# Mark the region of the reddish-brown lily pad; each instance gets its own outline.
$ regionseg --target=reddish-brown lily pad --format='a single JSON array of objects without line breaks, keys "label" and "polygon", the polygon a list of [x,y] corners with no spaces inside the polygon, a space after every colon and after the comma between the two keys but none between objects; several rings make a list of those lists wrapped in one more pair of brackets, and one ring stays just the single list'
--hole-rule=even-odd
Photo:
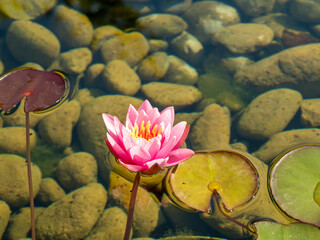
[{"label": "reddish-brown lily pad", "polygon": [[69,90],[69,82],[67,78],[63,73],[56,71],[50,72],[37,70],[30,68],[18,68],[0,77],[0,109],[7,113],[18,104],[25,97],[25,104],[24,108],[25,112],[37,112],[51,109],[56,106],[64,100],[68,94]]}]

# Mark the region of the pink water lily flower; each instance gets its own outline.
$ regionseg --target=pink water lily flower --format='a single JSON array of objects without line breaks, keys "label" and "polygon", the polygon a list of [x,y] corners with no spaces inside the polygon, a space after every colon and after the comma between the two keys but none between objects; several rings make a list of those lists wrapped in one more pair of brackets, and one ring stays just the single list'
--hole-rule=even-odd
[{"label": "pink water lily flower", "polygon": [[147,172],[151,169],[162,168],[175,165],[185,160],[195,154],[192,150],[185,148],[179,148],[185,140],[189,131],[189,127],[184,120],[173,126],[174,120],[174,107],[169,107],[160,112],[157,108],[153,108],[149,101],[145,100],[137,111],[131,104],[127,113],[125,127],[116,116],[112,116],[108,114],[103,114],[103,118],[108,131],[107,134],[106,142],[110,150],[123,166],[132,171],[138,172]]}]

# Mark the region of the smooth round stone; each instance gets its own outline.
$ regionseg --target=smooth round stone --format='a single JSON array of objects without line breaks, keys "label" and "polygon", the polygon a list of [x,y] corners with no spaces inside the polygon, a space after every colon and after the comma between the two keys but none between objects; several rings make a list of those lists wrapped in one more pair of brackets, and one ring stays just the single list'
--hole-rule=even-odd
[{"label": "smooth round stone", "polygon": [[320,19],[320,1],[318,0],[293,0],[289,2],[289,10],[292,16],[299,20],[299,21],[311,23],[319,23]]},{"label": "smooth round stone", "polygon": [[234,80],[238,83],[249,86],[259,92],[268,90],[269,89],[282,87],[295,88],[306,97],[310,97],[319,96],[320,78],[320,69],[316,63],[320,61],[320,43],[314,43],[291,48],[282,51],[269,57],[264,58],[261,60],[240,69],[234,76]]},{"label": "smooth round stone", "polygon": [[201,112],[194,112],[192,113],[177,113],[175,114],[174,125],[182,121],[186,121],[189,126],[190,124],[190,126],[204,114]]},{"label": "smooth round stone", "polygon": [[5,201],[0,200],[0,232],[0,237],[2,240],[2,237],[5,231],[10,219],[11,212],[10,208]]},{"label": "smooth round stone", "polygon": [[31,62],[26,62],[28,63],[25,63],[19,67],[24,67],[36,69],[37,70],[44,71],[45,69],[39,64]]},{"label": "smooth round stone", "polygon": [[158,6],[161,10],[161,11],[174,14],[180,14],[184,12],[187,8],[191,6],[192,2],[192,0],[173,0],[169,1],[160,1],[158,4],[160,5]]},{"label": "smooth round stone", "polygon": [[301,120],[302,124],[306,127],[319,127],[320,125],[320,99],[318,98],[316,99],[307,99],[303,100],[300,108],[301,110]]},{"label": "smooth round stone", "polygon": [[93,34],[93,38],[90,45],[91,48],[94,52],[98,50],[101,46],[102,42],[103,42],[107,39],[120,34],[123,34],[124,32],[117,28],[111,25],[104,25],[106,26],[101,26],[95,29]]},{"label": "smooth round stone", "polygon": [[38,129],[39,133],[42,137],[49,145],[53,145],[58,148],[62,149],[67,147],[71,144],[72,140],[72,132],[73,128],[79,120],[81,109],[80,102],[73,100],[64,104],[58,108],[55,112],[44,118],[39,122]]},{"label": "smooth round stone", "polygon": [[285,128],[294,116],[298,110],[300,106],[302,101],[302,97],[300,93],[294,90],[290,89],[276,89],[264,93],[255,98],[248,106],[243,113],[240,118],[238,122],[237,129],[239,134],[244,137],[248,139],[261,140],[261,141],[266,139],[278,132],[280,132],[285,129]]},{"label": "smooth round stone", "polygon": [[4,127],[3,126],[3,120],[0,115],[0,128]]},{"label": "smooth round stone", "polygon": [[55,171],[55,174],[59,182],[64,189],[69,190],[73,190],[83,186],[90,183],[97,182],[97,163],[93,155],[86,152],[78,152],[70,155],[61,160],[58,165]]},{"label": "smooth round stone", "polygon": [[49,71],[56,70],[60,70],[67,73],[68,74],[78,74],[84,72],[92,61],[92,52],[87,48],[76,48],[71,50],[70,50],[61,54],[50,66],[47,70]]},{"label": "smooth round stone", "polygon": [[[12,153],[25,156],[26,154],[26,128],[24,127],[4,127],[0,128],[0,153]],[[32,149],[36,144],[37,140],[37,136],[36,132],[32,129],[30,129],[30,149]]]},{"label": "smooth round stone", "polygon": [[245,0],[235,0],[235,2],[241,10],[245,12],[248,16],[257,16],[264,15],[272,11],[273,8],[275,4],[276,0],[249,0],[251,1]]},{"label": "smooth round stone", "polygon": [[[0,199],[4,200],[10,207],[12,209],[17,209],[21,207],[25,206],[29,204],[29,198],[28,179],[27,170],[26,159],[17,155],[11,154],[0,154]],[[36,196],[39,190],[41,178],[41,174],[40,170],[37,166],[32,164],[33,193],[34,197]]]},{"label": "smooth round stone", "polygon": [[61,235],[65,239],[84,239],[89,233],[101,215],[105,207],[107,200],[107,192],[101,184],[95,183],[91,183],[70,193],[65,196],[60,200],[52,204],[47,208],[43,212],[37,219],[36,229],[37,239],[61,239]]},{"label": "smooth round stone", "polygon": [[150,48],[150,52],[164,51],[167,50],[168,46],[169,46],[168,42],[160,39],[150,39],[149,42]]},{"label": "smooth round stone", "polygon": [[42,15],[43,15],[50,10],[56,5],[57,1],[58,0],[16,0],[14,1],[0,1],[0,11],[4,14],[10,18],[14,19],[25,20],[29,20],[34,19]]},{"label": "smooth round stone", "polygon": [[102,74],[101,74],[105,68],[105,65],[101,63],[97,63],[89,66],[86,72],[85,78],[84,79],[84,83],[86,87],[96,87],[100,85],[102,85],[98,83],[102,83],[103,79],[102,78]]},{"label": "smooth round stone", "polygon": [[213,40],[215,42],[217,42],[223,45],[230,51],[235,54],[245,54],[257,51],[261,48],[269,45],[273,39],[274,35],[273,31],[267,26],[262,24],[246,23],[236,24],[224,28],[220,30],[214,35]]},{"label": "smooth round stone", "polygon": [[107,63],[104,69],[101,74],[102,79],[107,90],[112,93],[127,95],[132,96],[136,94],[139,90],[141,86],[141,82],[139,77],[136,73],[125,61],[121,60],[114,60]]},{"label": "smooth round stone", "polygon": [[193,65],[197,65],[203,60],[204,56],[204,48],[201,42],[195,37],[191,34],[185,31],[183,31],[180,35],[173,39],[170,44],[173,49],[177,55],[189,63]]},{"label": "smooth round stone", "polygon": [[90,233],[84,240],[96,240],[101,239],[101,240],[106,238],[107,235],[108,239],[109,240],[115,240],[122,239],[124,235],[126,229],[122,226],[125,226],[127,218],[127,214],[120,208],[115,206],[110,208],[105,209],[98,221]]},{"label": "smooth round stone", "polygon": [[60,40],[63,47],[63,49],[67,49],[88,46],[92,40],[93,34],[93,28],[92,24],[87,16],[79,12],[67,7],[63,5],[60,5],[55,8],[54,13],[53,23],[52,24],[54,31]]},{"label": "smooth round stone", "polygon": [[165,76],[164,81],[168,82],[181,84],[192,85],[196,84],[198,79],[198,74],[195,68],[194,68],[187,63],[181,59],[173,55],[169,55],[171,56],[168,56],[169,66],[168,70]]},{"label": "smooth round stone", "polygon": [[285,151],[293,147],[304,144],[320,144],[320,129],[316,128],[310,128],[308,129],[298,129],[285,131],[272,135],[268,141],[264,144],[256,151],[251,154],[258,158],[267,164],[271,162],[276,156]]},{"label": "smooth round stone", "polygon": [[100,49],[103,61],[107,64],[109,61],[118,59],[123,60],[127,62],[130,67],[135,66],[139,62],[146,56],[149,51],[149,45],[147,40],[141,33],[135,32],[131,32],[133,33],[122,34],[115,36],[112,38],[105,40],[102,44]]},{"label": "smooth round stone", "polygon": [[231,121],[230,112],[227,107],[222,107],[217,104],[210,104],[204,109],[203,114],[194,124],[193,128],[191,130],[189,137],[190,142],[193,150],[211,150],[209,149],[228,147],[229,145],[230,137]]},{"label": "smooth round stone", "polygon": [[[31,229],[30,208],[28,207],[23,207],[13,213],[10,218],[9,224],[6,230],[5,235],[5,239],[9,240],[13,240],[17,239],[21,240],[25,239],[28,240],[32,238],[26,238]],[[35,208],[35,217],[37,218],[42,212],[44,208],[36,207]]]},{"label": "smooth round stone", "polygon": [[9,49],[12,54],[18,61],[25,62],[34,62],[42,65],[46,67],[56,58],[60,55],[60,45],[59,41],[55,35],[51,31],[39,24],[29,21],[18,20],[13,22],[9,27],[6,36],[6,41]]},{"label": "smooth round stone", "polygon": [[144,59],[139,65],[137,72],[143,82],[147,82],[156,81],[164,77],[167,71],[169,66],[168,57],[166,53],[164,52],[155,52],[149,56]]},{"label": "smooth round stone", "polygon": [[152,83],[144,84],[141,88],[142,92],[146,97],[148,99],[156,105],[162,107],[162,108],[166,107],[171,106],[178,110],[185,108],[194,104],[200,101],[202,97],[202,93],[195,87],[186,85],[169,83],[155,82],[150,82]]},{"label": "smooth round stone", "polygon": [[82,107],[87,103],[93,100],[97,97],[103,95],[105,95],[105,92],[99,89],[95,89],[81,88],[83,89],[79,89],[79,90],[75,96],[74,99],[78,101]]},{"label": "smooth round stone", "polygon": [[194,2],[184,13],[183,17],[187,22],[189,26],[188,31],[197,37],[197,39],[203,43],[210,43],[213,36],[219,29],[225,26],[235,24],[240,22],[240,17],[236,9],[231,6],[225,4],[221,2],[215,1],[202,1],[198,2]]},{"label": "smooth round stone", "polygon": [[42,204],[43,205],[47,206],[61,199],[65,196],[65,192],[64,191],[56,181],[52,178],[44,178],[41,180],[39,192],[36,197],[36,201]]},{"label": "smooth round stone", "polygon": [[160,14],[156,13],[158,14],[152,14],[138,18],[136,23],[137,25],[143,33],[151,37],[156,38],[168,38],[177,35],[187,28],[188,27],[186,22],[180,17],[172,14]]}]

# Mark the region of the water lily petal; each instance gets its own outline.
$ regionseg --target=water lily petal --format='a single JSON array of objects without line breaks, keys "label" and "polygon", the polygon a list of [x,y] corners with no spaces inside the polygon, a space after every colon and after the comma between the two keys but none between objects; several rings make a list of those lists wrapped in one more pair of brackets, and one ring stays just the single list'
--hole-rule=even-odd
[{"label": "water lily petal", "polygon": [[128,112],[126,118],[126,128],[130,129],[131,130],[134,125],[136,119],[138,115],[138,111],[135,108],[135,107],[130,104],[128,110]]},{"label": "water lily petal", "polygon": [[161,136],[160,134],[158,138],[158,136],[154,138],[150,139],[144,147],[145,150],[150,153],[151,158],[155,158],[154,157],[157,153],[159,150],[161,146]]},{"label": "water lily petal", "polygon": [[[176,147],[177,143],[179,143],[180,140],[184,133],[185,127],[186,129],[186,124],[188,124],[184,121],[183,121],[181,122],[180,122],[174,126],[171,130],[171,135],[170,137],[176,136],[176,140],[174,148]],[[177,147],[179,148],[183,142],[181,142],[181,144]]]},{"label": "water lily petal", "polygon": [[169,156],[170,152],[176,144],[176,137],[174,136],[170,138],[165,145],[162,145],[160,150],[159,151],[156,155],[155,157],[158,158],[164,158],[168,156]]},{"label": "water lily petal", "polygon": [[189,158],[194,155],[194,153],[191,149],[185,148],[180,148],[182,149],[177,149],[171,152],[170,151],[169,159],[166,164],[166,166],[172,166],[177,164]]},{"label": "water lily petal", "polygon": [[145,100],[140,106],[138,110],[138,112],[142,111],[142,110],[146,113],[148,113],[151,109],[152,111],[152,106],[148,100]]},{"label": "water lily petal", "polygon": [[129,150],[133,147],[137,145],[136,143],[130,134],[129,130],[127,128],[123,127],[122,130],[122,134],[123,138],[122,139],[123,145],[126,151],[129,152]]},{"label": "water lily petal", "polygon": [[149,170],[154,164],[158,164],[160,167],[164,167],[167,166],[167,162],[169,158],[167,157],[165,158],[161,158],[155,159],[151,161],[149,161],[145,163],[148,167]]},{"label": "water lily petal", "polygon": [[136,120],[135,121],[135,122],[139,128],[140,127],[142,122],[143,120],[145,125],[147,123],[149,119],[148,116],[144,110],[142,110],[138,112],[138,115]]},{"label": "water lily petal", "polygon": [[172,126],[174,121],[174,109],[173,107],[169,107],[165,109],[160,113],[160,116],[156,119],[152,125],[152,128],[155,124],[159,125],[163,122],[165,127],[169,126],[168,125]]},{"label": "water lily petal", "polygon": [[136,172],[140,171],[140,172],[144,171],[148,169],[147,166],[140,165],[130,164],[127,163],[122,161],[119,159],[120,164],[124,166],[126,168],[132,171]]},{"label": "water lily petal", "polygon": [[129,161],[131,159],[126,152],[117,142],[108,132],[107,135],[107,144],[112,153],[114,154],[116,158],[121,159],[123,159],[125,161]]},{"label": "water lily petal", "polygon": [[189,132],[190,126],[191,125],[187,125],[185,128],[183,133],[179,140],[176,144],[176,146],[174,146],[173,150],[175,150],[179,148],[183,143],[186,139]]},{"label": "water lily petal", "polygon": [[133,163],[141,165],[150,160],[151,157],[149,153],[145,150],[139,146],[135,146],[131,148],[129,153]]},{"label": "water lily petal", "polygon": [[[160,113],[158,109],[159,108],[154,108],[152,109],[148,112],[147,113],[150,123],[156,122],[155,121],[156,119],[160,117]],[[151,127],[153,127],[152,125]]]},{"label": "water lily petal", "polygon": [[116,134],[116,132],[114,124],[114,117],[108,114],[104,113],[105,114],[102,114],[103,119],[105,124],[108,131],[109,132],[113,132],[111,133]]}]

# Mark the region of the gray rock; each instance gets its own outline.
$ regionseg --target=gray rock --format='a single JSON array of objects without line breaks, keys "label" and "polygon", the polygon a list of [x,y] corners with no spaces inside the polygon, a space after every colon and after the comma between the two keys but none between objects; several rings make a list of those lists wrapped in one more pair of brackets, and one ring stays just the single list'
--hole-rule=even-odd
[{"label": "gray rock", "polygon": [[181,17],[171,14],[160,14],[156,13],[158,14],[152,14],[138,18],[137,21],[137,25],[143,33],[151,37],[156,38],[168,38],[177,35],[187,28],[187,24],[186,23]]},{"label": "gray rock", "polygon": [[29,0],[17,0],[15,1],[8,1],[1,3],[1,12],[7,17],[14,19],[25,20],[29,20],[34,19],[44,14],[50,10],[56,5],[57,1],[58,0],[43,0],[39,1]]},{"label": "gray rock", "polygon": [[9,222],[10,218],[11,211],[9,206],[7,205],[5,201],[0,200],[0,236],[1,240],[4,233]]},{"label": "gray rock", "polygon": [[[5,233],[5,239],[8,240],[18,240],[25,239],[30,231],[31,227],[30,208],[28,207],[24,207],[22,208],[21,208],[13,214],[11,215],[10,219],[9,224]],[[35,210],[35,216],[36,218],[43,212],[44,208],[35,207],[37,208],[33,209]]]},{"label": "gray rock", "polygon": [[56,181],[52,178],[44,178],[41,180],[40,187],[40,188],[36,198],[37,202],[38,202],[46,206],[47,206],[61,199],[65,196],[65,192],[64,191]]},{"label": "gray rock", "polygon": [[55,171],[55,174],[59,182],[64,189],[69,190],[73,190],[83,186],[87,184],[97,182],[97,163],[93,155],[86,152],[78,152],[69,155],[60,161]]},{"label": "gray rock", "polygon": [[80,104],[77,100],[73,100],[69,102],[64,104],[60,107],[55,112],[41,120],[39,124],[38,129],[39,133],[48,144],[53,145],[57,147],[62,149],[69,146],[72,141],[72,132],[73,128],[77,123],[80,116],[81,108]]},{"label": "gray rock", "polygon": [[113,240],[117,240],[122,239],[124,235],[126,222],[127,218],[127,215],[121,208],[117,207],[112,207],[107,209],[106,209],[101,216],[97,223],[91,231],[89,235],[84,239],[87,240],[106,240],[104,239]]},{"label": "gray rock", "polygon": [[141,82],[139,77],[136,73],[125,61],[121,60],[114,60],[107,63],[103,71],[101,76],[104,83],[106,90],[112,93],[132,96],[136,94],[139,90],[141,86]]},{"label": "gray rock", "polygon": [[70,193],[44,210],[42,214],[37,218],[36,229],[37,239],[41,240],[58,239],[80,240],[87,236],[97,221],[102,213],[107,201],[107,192],[101,184],[96,183],[92,183]]},{"label": "gray rock", "polygon": [[252,153],[253,155],[266,163],[270,163],[276,156],[284,151],[288,150],[290,148],[303,144],[311,144],[320,143],[320,129],[314,128],[307,129],[298,129],[285,131],[272,135],[268,141],[259,148],[256,152]]},{"label": "gray rock", "polygon": [[176,110],[182,109],[192,105],[200,101],[202,97],[202,94],[196,87],[187,85],[169,83],[157,82],[153,82],[146,84],[142,85],[141,90],[146,97],[148,99],[156,105],[162,107],[162,108],[170,106],[174,106]]},{"label": "gray rock", "polygon": [[[0,199],[4,200],[10,207],[12,209],[17,209],[26,205],[29,204],[29,192],[28,187],[27,166],[24,158],[17,155],[11,154],[0,154]],[[36,165],[32,164],[33,191],[34,197],[36,196],[39,190],[41,178],[41,174],[40,170]]]},{"label": "gray rock", "polygon": [[306,127],[319,127],[320,125],[320,99],[318,98],[316,99],[306,99],[302,101],[301,108],[301,120],[302,124]]},{"label": "gray rock", "polygon": [[271,42],[274,36],[273,32],[270,28],[265,25],[261,24],[249,23],[243,23],[239,24],[236,24],[220,29],[214,36],[212,41],[217,42],[223,45],[230,51],[235,54],[245,54],[257,51],[258,50],[263,47],[268,46]]},{"label": "gray rock", "polygon": [[235,2],[239,7],[242,10],[249,16],[257,16],[264,15],[272,11],[273,8],[275,4],[276,0],[235,0]]},{"label": "gray rock", "polygon": [[182,32],[182,33],[171,41],[171,46],[177,55],[189,63],[193,65],[197,65],[203,60],[204,54],[204,48],[200,41],[195,37],[191,34],[185,31]]},{"label": "gray rock", "polygon": [[285,129],[288,124],[294,116],[298,110],[300,106],[302,101],[302,97],[300,93],[296,91],[291,89],[277,89],[271,90],[262,94],[257,97],[250,103],[241,116],[238,122],[237,129],[239,134],[243,137],[249,139],[260,140],[264,140],[268,138],[274,134],[280,132]]},{"label": "gray rock", "polygon": [[207,106],[203,112],[203,115],[194,123],[189,135],[189,139],[193,150],[211,150],[217,148],[229,147],[230,136],[231,122],[230,112],[227,107],[222,107],[217,104],[211,104]]},{"label": "gray rock", "polygon": [[120,34],[123,34],[124,32],[117,28],[111,25],[104,25],[106,26],[101,26],[95,29],[93,34],[93,38],[91,42],[90,46],[93,52],[98,51],[100,48],[102,43],[107,39]]},{"label": "gray rock", "polygon": [[212,38],[216,31],[225,26],[241,22],[240,21],[240,17],[236,9],[231,6],[225,4],[221,2],[215,1],[203,1],[199,2],[194,2],[185,12],[183,16],[187,22],[189,26],[188,30],[192,34],[196,36],[202,43],[210,43]]},{"label": "gray rock", "polygon": [[279,53],[263,59],[257,62],[242,68],[234,76],[236,82],[249,86],[260,92],[265,91],[272,88],[285,87],[296,89],[304,96],[318,96],[318,90],[320,87],[320,69],[316,63],[320,61],[320,44],[310,44],[292,48],[279,52]]},{"label": "gray rock", "polygon": [[92,55],[91,51],[87,48],[77,48],[70,50],[61,54],[49,67],[47,70],[49,71],[54,70],[60,70],[67,73],[68,74],[78,74],[84,72],[92,61]]},{"label": "gray rock", "polygon": [[123,60],[127,62],[129,66],[133,67],[145,57],[149,51],[149,45],[147,40],[141,33],[137,32],[128,33],[117,35],[112,38],[105,40],[102,44],[100,50],[104,63],[108,63],[109,61],[118,59]]},{"label": "gray rock", "polygon": [[93,28],[92,24],[87,16],[79,12],[65,6],[59,4],[54,11],[53,24],[54,31],[60,40],[63,47],[63,49],[77,48],[87,46],[89,45],[92,39],[93,35]]},{"label": "gray rock", "polygon": [[169,66],[168,57],[166,53],[164,52],[155,52],[149,56],[144,59],[139,65],[137,72],[143,82],[147,82],[156,81],[164,77],[167,71]]},{"label": "gray rock", "polygon": [[[0,128],[0,153],[12,153],[25,156],[26,154],[26,128],[24,127],[2,127],[4,128]],[[30,129],[30,149],[32,149],[36,144],[37,140],[37,136],[36,132],[32,129]]]},{"label": "gray rock", "polygon": [[108,171],[106,166],[105,159],[106,155],[108,152],[108,148],[103,137],[106,135],[106,128],[102,117],[102,113],[107,113],[117,117],[124,125],[128,109],[130,103],[137,108],[142,104],[142,100],[133,97],[118,95],[105,95],[96,98],[84,105],[81,114],[77,127],[77,131],[80,142],[84,150],[94,155],[98,163],[98,167],[100,175],[106,183],[107,179],[106,172]]},{"label": "gray rock", "polygon": [[60,44],[58,39],[53,33],[43,26],[39,24],[29,21],[18,20],[13,22],[8,29],[6,36],[6,41],[9,49],[12,54],[18,61],[25,62],[33,62],[38,63],[46,67],[56,58],[59,56],[60,50]]},{"label": "gray rock", "polygon": [[313,23],[319,23],[320,19],[320,1],[318,0],[293,0],[289,2],[289,10],[292,16],[293,16],[300,21],[304,22]]},{"label": "gray rock", "polygon": [[196,69],[191,66],[183,60],[173,55],[169,55],[168,58],[169,63],[169,67],[166,74],[164,78],[164,81],[168,82],[181,84],[192,85],[196,84],[198,79],[198,74]]}]

